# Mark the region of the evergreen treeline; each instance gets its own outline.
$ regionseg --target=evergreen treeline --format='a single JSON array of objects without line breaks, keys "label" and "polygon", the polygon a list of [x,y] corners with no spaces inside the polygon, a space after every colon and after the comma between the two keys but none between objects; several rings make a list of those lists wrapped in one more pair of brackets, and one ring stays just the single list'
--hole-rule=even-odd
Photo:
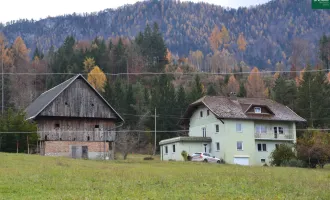
[{"label": "evergreen treeline", "polygon": [[[194,75],[194,70],[188,65],[183,62],[175,63],[171,58],[171,53],[166,46],[157,24],[147,26],[143,32],[137,34],[136,40],[120,37],[107,40],[99,37],[91,41],[78,41],[72,36],[67,37],[64,43],[58,49],[52,48],[44,55],[38,48],[33,53],[33,60],[29,60],[29,51],[26,47],[22,38],[18,37],[12,45],[6,43],[4,37],[0,37],[0,47],[4,61],[5,71],[14,73],[5,77],[5,101],[3,106],[6,110],[10,107],[17,111],[24,109],[38,96],[43,92],[71,77],[77,73],[82,73],[87,79],[123,117],[126,121],[125,128],[134,127],[141,116],[147,116],[148,120],[144,124],[144,130],[154,130],[154,112],[157,108],[157,130],[170,131],[158,134],[157,141],[184,133],[174,132],[181,129],[177,124],[189,104],[206,94],[227,96],[231,92],[235,92],[241,97],[270,98],[289,107],[308,120],[308,126],[316,128],[327,128],[330,123],[330,99],[329,90],[330,74],[323,70],[327,67],[327,61],[329,53],[328,48],[330,41],[328,36],[320,37],[319,54],[322,62],[315,66],[307,66],[297,74],[293,67],[290,73],[284,73],[278,72],[274,74],[261,71],[256,67],[252,68],[252,73],[248,74],[243,73],[242,66],[238,64],[236,73],[221,75],[210,75],[204,74]],[[15,72],[27,72],[33,75],[24,74],[16,75]],[[150,75],[138,73],[153,72],[159,73]],[[317,69],[321,71],[309,72]],[[45,75],[42,73],[54,73]]]}]

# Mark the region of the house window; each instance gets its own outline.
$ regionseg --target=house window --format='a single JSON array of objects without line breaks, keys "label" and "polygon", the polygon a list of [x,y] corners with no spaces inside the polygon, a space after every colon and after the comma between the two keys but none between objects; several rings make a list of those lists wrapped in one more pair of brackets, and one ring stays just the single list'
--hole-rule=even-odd
[{"label": "house window", "polygon": [[216,133],[220,132],[219,131],[219,125],[217,124],[215,125]]},{"label": "house window", "polygon": [[259,107],[254,107],[254,112],[257,113],[261,113],[261,108]]},{"label": "house window", "polygon": [[210,110],[207,110],[207,116],[209,116],[210,112]]},{"label": "house window", "polygon": [[203,137],[206,137],[206,128],[204,128],[206,127],[202,128]]},{"label": "house window", "polygon": [[175,145],[172,146],[173,150],[173,154],[175,151]]},{"label": "house window", "polygon": [[258,144],[258,151],[267,151],[267,147],[266,144]]},{"label": "house window", "polygon": [[203,111],[200,111],[200,116],[202,119],[203,115]]},{"label": "house window", "polygon": [[165,146],[165,154],[169,153],[168,152],[168,146]]},{"label": "house window", "polygon": [[236,132],[242,132],[242,124],[238,123],[236,125]]},{"label": "house window", "polygon": [[238,151],[242,151],[243,149],[243,142],[242,141],[238,141],[237,144],[237,149]]},{"label": "house window", "polygon": [[265,163],[266,162],[265,159],[261,159],[261,163]]},{"label": "house window", "polygon": [[216,150],[219,151],[220,151],[220,143],[218,142],[216,142]]},{"label": "house window", "polygon": [[278,134],[284,134],[284,130],[283,127],[274,127],[274,134],[280,133]]},{"label": "house window", "polygon": [[256,133],[262,134],[260,133],[266,133],[267,131],[266,130],[266,126],[262,125],[256,125]]},{"label": "house window", "polygon": [[283,127],[278,127],[279,134],[284,134],[284,132]]},{"label": "house window", "polygon": [[99,128],[99,125],[95,125],[95,128]]},{"label": "house window", "polygon": [[55,128],[59,128],[61,126],[58,124],[59,123],[55,124]]}]

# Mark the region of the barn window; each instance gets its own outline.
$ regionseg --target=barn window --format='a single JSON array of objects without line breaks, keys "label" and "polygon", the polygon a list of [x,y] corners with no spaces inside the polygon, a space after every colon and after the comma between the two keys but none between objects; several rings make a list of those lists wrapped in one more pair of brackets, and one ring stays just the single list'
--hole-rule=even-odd
[{"label": "barn window", "polygon": [[68,106],[68,104],[69,103],[65,102],[65,105]]},{"label": "barn window", "polygon": [[87,139],[87,141],[90,141],[90,136],[88,136]]},{"label": "barn window", "polygon": [[60,138],[60,141],[62,141],[62,138]]},{"label": "barn window", "polygon": [[60,124],[56,123],[55,126],[55,128],[59,128],[60,126]]},{"label": "barn window", "polygon": [[99,125],[95,125],[95,128],[99,128]]},{"label": "barn window", "polygon": [[73,138],[73,141],[77,140],[75,139],[77,138]]},{"label": "barn window", "polygon": [[91,105],[92,106],[94,106],[93,102]]},{"label": "barn window", "polygon": [[47,135],[45,135],[45,141],[47,141]]}]

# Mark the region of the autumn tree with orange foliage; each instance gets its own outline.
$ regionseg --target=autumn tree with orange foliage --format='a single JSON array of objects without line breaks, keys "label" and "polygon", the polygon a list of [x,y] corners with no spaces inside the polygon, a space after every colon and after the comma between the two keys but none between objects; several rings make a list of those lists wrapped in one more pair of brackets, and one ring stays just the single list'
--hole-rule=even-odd
[{"label": "autumn tree with orange foliage", "polygon": [[238,94],[240,85],[239,86],[239,82],[236,79],[234,75],[231,75],[228,81],[227,88],[227,93],[229,94],[231,92],[236,92],[234,93]]},{"label": "autumn tree with orange foliage", "polygon": [[254,67],[251,72],[248,78],[247,82],[245,86],[247,94],[247,97],[253,97],[260,98],[264,98],[268,96],[267,91],[267,87],[266,89],[265,84],[257,67]]},{"label": "autumn tree with orange foliage", "polygon": [[244,37],[243,33],[240,33],[238,38],[237,43],[239,51],[241,51],[241,56],[243,61],[243,53],[246,49],[246,47],[247,43]]},{"label": "autumn tree with orange foliage", "polygon": [[104,87],[107,80],[106,76],[101,69],[97,66],[95,66],[90,72],[87,79],[90,84],[97,90],[100,92],[104,92]]}]

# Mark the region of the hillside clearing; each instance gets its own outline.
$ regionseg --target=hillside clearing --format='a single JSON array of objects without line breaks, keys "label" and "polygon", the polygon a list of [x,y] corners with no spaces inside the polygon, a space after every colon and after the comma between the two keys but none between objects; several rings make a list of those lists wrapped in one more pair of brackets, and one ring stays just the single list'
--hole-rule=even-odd
[{"label": "hillside clearing", "polygon": [[196,163],[149,161],[135,158],[127,161],[108,161],[76,160],[64,158],[45,157],[34,155],[10,154],[0,153],[0,199],[120,199],[330,199],[330,169],[308,169],[261,167],[245,167],[239,166]]}]

